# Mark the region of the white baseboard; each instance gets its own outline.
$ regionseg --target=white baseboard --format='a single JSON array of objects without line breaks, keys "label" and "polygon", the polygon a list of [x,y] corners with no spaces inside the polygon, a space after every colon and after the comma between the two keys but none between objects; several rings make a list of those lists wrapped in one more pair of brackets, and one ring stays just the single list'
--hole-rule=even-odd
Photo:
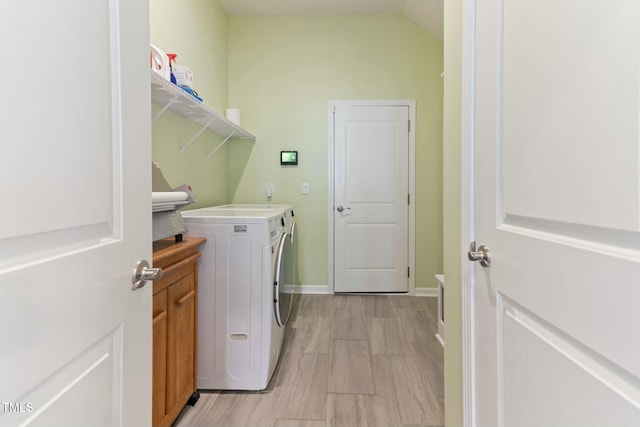
[{"label": "white baseboard", "polygon": [[[329,294],[333,293],[330,291],[328,286],[314,285],[303,285],[299,286],[288,286],[287,289],[292,290],[297,294]],[[415,296],[426,297],[438,297],[438,288],[415,288]]]},{"label": "white baseboard", "polygon": [[435,336],[442,346],[444,349],[445,344],[442,338],[438,332]]},{"label": "white baseboard", "polygon": [[297,294],[330,294],[329,288],[328,286],[312,285],[302,285],[300,286],[287,286],[288,290],[293,290]]},{"label": "white baseboard", "polygon": [[430,297],[438,297],[438,289],[437,287],[435,288],[415,288],[415,296]]}]

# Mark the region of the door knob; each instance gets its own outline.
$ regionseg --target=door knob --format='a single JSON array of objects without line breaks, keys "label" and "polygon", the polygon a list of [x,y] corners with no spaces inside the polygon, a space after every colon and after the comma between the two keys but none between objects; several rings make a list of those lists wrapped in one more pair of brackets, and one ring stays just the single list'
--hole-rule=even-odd
[{"label": "door knob", "polygon": [[340,213],[341,213],[345,210],[349,210],[352,208],[348,207],[339,206],[335,209]]},{"label": "door knob", "polygon": [[150,268],[148,262],[145,260],[139,260],[135,265],[132,277],[132,290],[136,290],[143,287],[146,283],[149,280],[153,281],[161,278],[163,273],[161,268]]},{"label": "door knob", "polygon": [[471,261],[479,261],[482,267],[490,267],[490,256],[489,247],[482,245],[478,247],[476,252],[476,243],[474,240],[470,245],[470,249],[468,253],[468,259]]}]

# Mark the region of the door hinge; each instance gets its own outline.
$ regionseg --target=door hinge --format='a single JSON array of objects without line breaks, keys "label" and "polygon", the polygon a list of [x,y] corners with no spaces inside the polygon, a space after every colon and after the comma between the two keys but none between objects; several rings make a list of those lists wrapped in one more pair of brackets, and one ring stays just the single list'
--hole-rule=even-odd
[{"label": "door hinge", "polygon": [[410,266],[408,266],[407,269],[407,277],[410,278]]},{"label": "door hinge", "polygon": [[408,132],[411,132],[411,122],[412,121],[408,120]]},{"label": "door hinge", "polygon": [[408,202],[408,204],[409,206],[411,202],[410,195],[410,194],[408,194],[408,200],[407,198]]}]

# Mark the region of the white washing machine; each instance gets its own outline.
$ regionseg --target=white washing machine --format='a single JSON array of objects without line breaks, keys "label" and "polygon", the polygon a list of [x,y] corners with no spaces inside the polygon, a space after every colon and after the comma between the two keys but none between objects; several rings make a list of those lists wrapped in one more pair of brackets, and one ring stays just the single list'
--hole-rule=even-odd
[{"label": "white washing machine", "polygon": [[297,242],[295,212],[292,205],[282,204],[227,204],[202,209],[231,210],[262,210],[264,209],[273,210],[284,214],[282,224],[289,237],[284,240],[284,244],[281,248],[282,252],[282,268],[279,272],[279,279],[277,282],[284,285],[279,287],[274,299],[278,300],[276,304],[277,316],[278,321],[283,317],[285,324],[289,315],[293,301],[292,296],[295,290],[295,286],[298,282],[297,261]]},{"label": "white washing machine", "polygon": [[280,204],[230,204],[226,205],[221,205],[202,209],[221,209],[244,210],[259,210],[266,209],[284,212],[285,230],[293,236],[295,235],[295,213],[292,205]]},{"label": "white washing machine", "polygon": [[188,235],[207,237],[207,241],[201,248],[202,257],[198,268],[198,352],[197,385],[198,389],[235,390],[262,390],[266,388],[273,373],[281,351],[285,328],[290,308],[290,299],[279,297],[290,277],[286,272],[291,269],[285,261],[293,242],[286,226],[284,209],[271,207],[255,208],[246,207],[236,209],[228,205],[224,207],[212,207],[182,212]]}]

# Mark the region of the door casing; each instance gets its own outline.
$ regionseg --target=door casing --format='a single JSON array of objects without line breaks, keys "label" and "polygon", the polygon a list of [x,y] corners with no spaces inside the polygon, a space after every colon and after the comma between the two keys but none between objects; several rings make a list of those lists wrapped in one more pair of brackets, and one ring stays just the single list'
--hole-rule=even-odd
[{"label": "door casing", "polygon": [[334,235],[335,177],[334,163],[335,153],[334,112],[334,107],[339,106],[401,106],[408,107],[411,126],[409,137],[408,187],[411,200],[409,207],[408,230],[408,262],[411,273],[409,277],[408,290],[409,295],[415,295],[415,152],[416,104],[415,100],[343,100],[339,101],[329,101],[328,113],[329,143],[328,165],[329,169],[328,178],[329,197],[327,209],[327,214],[329,222],[328,233],[328,293],[335,293],[334,268]]},{"label": "door casing", "polygon": [[464,427],[477,426],[477,420],[475,372],[476,361],[475,348],[476,339],[475,335],[474,274],[475,265],[467,260],[467,254],[469,243],[475,240],[475,225],[474,158],[475,76],[475,29],[476,0],[462,0],[462,49],[461,144],[461,228],[460,237],[461,281],[462,360],[462,418]]}]

